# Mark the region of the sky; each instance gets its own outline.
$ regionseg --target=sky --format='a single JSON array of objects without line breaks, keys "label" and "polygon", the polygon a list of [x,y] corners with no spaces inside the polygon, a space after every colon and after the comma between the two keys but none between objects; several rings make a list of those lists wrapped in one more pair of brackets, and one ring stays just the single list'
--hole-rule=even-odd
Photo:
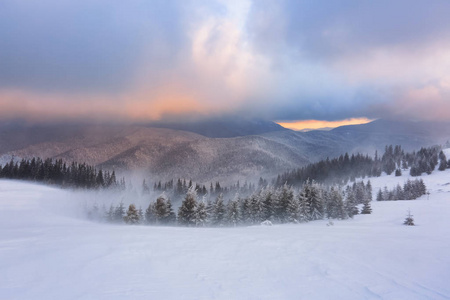
[{"label": "sky", "polygon": [[1,0],[0,5],[0,118],[36,121],[57,120],[141,121],[164,120],[186,120],[224,116],[236,116],[268,119],[287,124],[315,120],[339,123],[348,120],[369,120],[384,118],[450,121],[450,0],[345,1],[289,0],[181,0],[177,1],[99,0]]}]

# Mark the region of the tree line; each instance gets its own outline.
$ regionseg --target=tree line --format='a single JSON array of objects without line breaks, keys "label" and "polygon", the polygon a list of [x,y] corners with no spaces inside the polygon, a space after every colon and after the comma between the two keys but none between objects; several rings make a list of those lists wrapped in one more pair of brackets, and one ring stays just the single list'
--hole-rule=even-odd
[{"label": "tree line", "polygon": [[384,190],[380,189],[379,190],[376,197],[377,202],[378,201],[403,200],[413,200],[418,198],[427,193],[426,187],[422,179],[417,179],[413,180],[408,180],[403,186],[403,187],[399,184],[394,188],[389,191],[385,185]]},{"label": "tree line", "polygon": [[88,165],[85,163],[80,163],[74,162],[67,164],[60,159],[54,160],[50,158],[44,160],[40,158],[34,158],[30,159],[23,159],[16,162],[12,159],[7,163],[4,166],[0,165],[0,178],[32,181],[61,186],[64,187],[94,189],[107,188],[117,188],[126,189],[124,177],[118,181],[116,177],[115,171],[109,172],[101,169],[97,170],[94,166]]},{"label": "tree line", "polygon": [[313,163],[301,168],[278,175],[274,182],[275,186],[281,186],[286,183],[295,186],[301,186],[307,179],[312,179],[322,183],[343,185],[355,180],[355,178],[378,177],[384,172],[389,175],[395,171],[395,176],[401,176],[403,170],[410,169],[410,176],[419,176],[424,173],[431,174],[438,165],[438,170],[442,171],[450,167],[450,159],[448,161],[440,146],[435,146],[426,148],[422,148],[418,151],[407,153],[398,145],[396,146],[390,145],[385,147],[385,150],[381,158],[376,151],[374,158],[367,156],[369,155],[355,154],[350,155],[346,153],[337,158],[322,160],[316,163]]},{"label": "tree line", "polygon": [[[281,187],[264,187],[246,197],[242,197],[237,193],[234,198],[225,201],[221,193],[212,202],[209,198],[199,196],[194,185],[189,188],[177,212],[173,209],[170,199],[164,193],[160,196],[145,209],[137,207],[131,203],[126,211],[123,202],[116,206],[111,205],[108,210],[104,207],[100,208],[96,205],[88,211],[89,218],[114,223],[140,224],[153,225],[175,225],[191,227],[213,227],[258,225],[262,223],[269,224],[300,223],[325,219],[344,219],[351,218],[357,214],[370,214],[372,210],[370,203],[373,191],[369,180],[366,184],[359,182],[343,191],[339,186],[326,186],[313,181],[308,181],[303,184],[302,188],[297,190],[286,184]],[[357,204],[362,204],[361,212]]]},{"label": "tree line", "polygon": [[[204,196],[208,195],[214,197],[222,194],[226,195],[238,193],[242,195],[249,195],[259,188],[268,185],[267,180],[260,178],[258,185],[246,181],[242,185],[239,180],[236,183],[229,186],[222,186],[218,180],[214,184],[211,182],[208,189],[205,185],[201,185],[197,183],[193,183],[191,179],[188,181],[185,179],[178,178],[175,184],[173,179],[165,182],[158,181],[154,183],[153,188],[154,192],[164,193],[171,196],[176,199],[179,199],[184,197],[189,189],[194,186],[198,196]],[[151,190],[145,179],[143,181],[142,188],[143,194],[149,194]]]}]

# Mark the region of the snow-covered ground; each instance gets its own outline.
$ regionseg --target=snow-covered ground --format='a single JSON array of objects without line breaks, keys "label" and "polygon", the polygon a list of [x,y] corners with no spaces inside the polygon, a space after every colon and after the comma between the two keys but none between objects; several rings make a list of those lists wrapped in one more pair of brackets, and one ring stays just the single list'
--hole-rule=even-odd
[{"label": "snow-covered ground", "polygon": [[[80,194],[22,182],[0,181],[0,299],[248,299],[450,299],[450,170],[422,177],[432,194],[413,201],[372,202],[373,215],[358,215],[352,220],[334,221],[334,226],[326,226],[327,220],[298,225],[258,226],[242,228],[206,229],[115,225],[95,223],[84,220],[78,215]],[[371,179],[375,195],[378,187],[393,186],[406,180],[406,174],[400,178],[392,176]],[[402,226],[408,208],[412,212],[417,226]]]}]

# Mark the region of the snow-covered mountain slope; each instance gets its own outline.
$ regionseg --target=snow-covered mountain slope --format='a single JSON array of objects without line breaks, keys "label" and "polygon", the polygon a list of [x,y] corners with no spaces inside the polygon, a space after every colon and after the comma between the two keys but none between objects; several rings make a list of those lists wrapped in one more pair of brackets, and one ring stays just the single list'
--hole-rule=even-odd
[{"label": "snow-covered mountain slope", "polygon": [[[304,165],[310,161],[298,150],[286,147],[276,141],[258,136],[251,136],[231,138],[210,138],[190,132],[159,128],[150,128],[142,126],[110,125],[83,126],[79,125],[59,129],[52,127],[42,127],[22,128],[22,131],[15,130],[3,131],[2,148],[5,152],[0,152],[0,162],[4,162],[10,159],[13,154],[17,157],[30,158],[34,156],[45,158],[60,158],[69,162],[73,161],[84,162],[101,167],[118,171],[139,169],[147,172],[158,180],[169,180],[175,178],[190,178],[198,182],[219,181],[223,184],[236,183],[237,180],[257,180],[261,176],[271,176],[289,169]],[[21,134],[23,139],[31,138],[29,145],[24,146],[24,140],[18,138]],[[30,131],[35,133],[35,138],[28,137]],[[52,131],[56,136],[49,135]],[[66,131],[66,136],[60,133]]]},{"label": "snow-covered mountain slope", "polygon": [[[357,215],[354,219],[334,222],[334,226],[326,226],[326,220],[296,225],[259,226],[239,228],[181,228],[114,225],[94,223],[81,219],[79,215],[80,205],[86,199],[68,191],[20,182],[0,180],[0,299],[321,299],[450,299],[448,280],[450,276],[450,184],[450,170],[422,177],[431,192],[430,196],[411,201],[372,202],[373,215]],[[374,186],[402,183],[406,178],[386,176],[371,180]],[[413,213],[416,226],[402,226],[408,208]]]},{"label": "snow-covered mountain slope", "polygon": [[328,157],[333,158],[345,153],[360,153],[374,155],[375,151],[383,152],[386,145],[401,145],[404,150],[410,151],[417,150],[421,148],[436,145],[442,145],[450,140],[450,123],[392,121],[384,120],[377,120],[370,123],[359,125],[342,126],[329,131],[322,131],[318,130],[305,132],[285,131],[269,132],[261,135],[266,138],[277,142],[302,153],[310,160],[314,162]]},{"label": "snow-covered mountain slope", "polygon": [[[236,122],[222,125],[236,133],[257,132],[262,134],[227,138],[211,138],[192,132],[159,128],[151,128],[141,125],[69,125],[65,124],[32,126],[0,124],[0,163],[10,160],[11,156],[30,158],[34,156],[45,158],[61,158],[67,161],[85,162],[89,164],[118,171],[143,169],[156,180],[169,180],[175,178],[184,178],[207,184],[218,181],[226,185],[234,183],[238,180],[257,180],[261,176],[269,178],[278,174],[327,157],[333,158],[347,152],[359,151],[373,156],[375,149],[383,150],[386,144],[400,144],[406,149],[413,149],[445,142],[450,138],[450,127],[440,124],[397,123],[380,120],[369,124],[354,126],[346,126],[329,131],[295,132],[291,130],[275,130],[280,127],[264,123],[242,123]],[[221,127],[208,128],[217,135]],[[198,126],[207,124],[200,123],[193,125]]]}]

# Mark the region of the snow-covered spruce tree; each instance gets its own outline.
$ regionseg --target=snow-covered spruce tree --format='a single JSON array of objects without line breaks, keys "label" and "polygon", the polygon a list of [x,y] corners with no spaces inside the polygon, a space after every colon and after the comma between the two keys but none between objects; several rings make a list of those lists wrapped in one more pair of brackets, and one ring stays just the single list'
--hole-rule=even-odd
[{"label": "snow-covered spruce tree", "polygon": [[286,213],[286,221],[290,223],[298,223],[301,221],[300,214],[300,205],[297,197],[294,197],[292,192],[292,197],[289,197],[288,202],[289,200]]},{"label": "snow-covered spruce tree", "polygon": [[355,199],[357,204],[360,204],[365,202],[363,201],[367,198],[366,195],[364,182],[360,181],[362,182],[354,183],[353,188],[355,195]]},{"label": "snow-covered spruce tree", "polygon": [[256,193],[252,193],[248,198],[248,203],[247,201],[248,206],[247,213],[248,220],[248,224],[256,224],[257,222],[257,215],[256,217],[257,211],[256,212],[257,206],[257,197]]},{"label": "snow-covered spruce tree", "polygon": [[276,217],[280,223],[284,223],[288,221],[288,207],[293,200],[294,196],[293,193],[292,188],[285,183],[281,188],[277,194],[278,198],[276,209]]},{"label": "snow-covered spruce tree", "polygon": [[192,186],[192,187],[188,189],[187,193],[178,211],[178,222],[180,225],[187,226],[194,226],[195,224],[195,218],[197,203],[197,193],[194,186]]},{"label": "snow-covered spruce tree", "polygon": [[405,200],[404,197],[404,193],[402,188],[399,183],[396,187],[394,193],[395,194],[394,197],[396,200]]},{"label": "snow-covered spruce tree", "polygon": [[337,219],[346,219],[348,216],[346,211],[344,207],[344,204],[341,190],[337,187],[331,187],[329,194],[329,199],[328,210],[327,214],[328,218]]},{"label": "snow-covered spruce tree", "polygon": [[368,180],[366,185],[365,186],[365,199],[369,200],[370,201],[374,200],[373,199],[372,190],[372,186],[370,180]]},{"label": "snow-covered spruce tree", "polygon": [[260,224],[263,220],[264,222],[264,210],[263,199],[264,199],[262,191],[258,191],[260,192],[254,192],[250,198],[251,199],[250,204],[250,210],[251,220],[252,224]]},{"label": "snow-covered spruce tree", "polygon": [[154,211],[157,225],[158,224],[164,224],[169,213],[165,197],[165,195],[163,194],[158,197],[154,206]]},{"label": "snow-covered spruce tree", "polygon": [[144,221],[144,213],[142,207],[139,207],[138,213],[139,217],[139,223],[143,223]]},{"label": "snow-covered spruce tree", "polygon": [[353,216],[359,214],[359,211],[356,205],[356,202],[354,193],[352,189],[348,188],[347,187],[346,193],[345,210],[347,214],[350,218],[353,218]]},{"label": "snow-covered spruce tree", "polygon": [[123,202],[122,202],[115,208],[114,215],[114,222],[120,223],[123,222],[123,218],[125,214],[125,208]]},{"label": "snow-covered spruce tree", "polygon": [[383,198],[383,194],[381,188],[380,188],[378,193],[377,194],[376,200],[378,201],[382,201],[384,200]]},{"label": "snow-covered spruce tree", "polygon": [[388,191],[387,186],[384,186],[382,194],[382,197],[384,201],[388,201],[391,200],[390,198],[391,194],[390,196],[391,193]]},{"label": "snow-covered spruce tree", "polygon": [[414,223],[413,215],[411,215],[410,210],[408,210],[408,214],[403,224],[408,226],[412,226],[416,225]]},{"label": "snow-covered spruce tree", "polygon": [[363,207],[361,211],[361,214],[371,214],[372,210],[371,208],[370,201],[366,200],[365,201],[363,204]]},{"label": "snow-covered spruce tree", "polygon": [[213,226],[225,226],[226,209],[223,198],[223,194],[221,192],[216,198],[213,204],[212,223]]},{"label": "snow-covered spruce tree", "polygon": [[445,155],[442,150],[441,150],[439,154],[440,163],[439,166],[438,170],[440,171],[444,171],[447,167],[447,159]]},{"label": "snow-covered spruce tree", "polygon": [[301,222],[308,222],[309,219],[310,221],[310,211],[309,202],[306,195],[310,193],[305,191],[305,185],[300,192],[298,196],[299,210],[299,214],[298,221]]},{"label": "snow-covered spruce tree", "polygon": [[241,219],[243,224],[251,224],[251,211],[250,213],[251,205],[251,201],[250,197],[246,197],[243,199],[241,199],[240,203],[240,207]]},{"label": "snow-covered spruce tree", "polygon": [[155,203],[153,202],[151,202],[145,212],[145,219],[147,224],[152,225],[156,224],[157,219],[155,211]]},{"label": "snow-covered spruce tree", "polygon": [[204,227],[208,224],[207,223],[208,216],[206,208],[206,203],[203,201],[199,201],[197,204],[196,210],[195,213],[195,225],[198,227]]},{"label": "snow-covered spruce tree", "polygon": [[173,209],[170,198],[167,198],[166,201],[166,214],[163,221],[165,225],[171,225],[176,223],[176,215]]},{"label": "snow-covered spruce tree", "polygon": [[140,220],[139,215],[139,213],[134,204],[130,204],[125,216],[124,217],[124,221],[128,224],[138,224]]},{"label": "snow-covered spruce tree", "polygon": [[274,192],[272,188],[271,187],[267,187],[262,191],[263,199],[262,201],[263,205],[263,210],[264,208],[263,217],[264,221],[266,220],[273,221],[274,215],[274,209],[273,198]]},{"label": "snow-covered spruce tree", "polygon": [[150,193],[150,189],[145,180],[144,178],[143,180],[142,189],[142,193],[144,194],[148,194]]},{"label": "snow-covered spruce tree", "polygon": [[420,197],[421,196],[426,194],[427,193],[426,186],[424,183],[423,179],[421,179],[417,182],[418,188],[418,196],[416,198]]},{"label": "snow-covered spruce tree", "polygon": [[210,196],[213,194],[209,194],[209,197],[206,196],[202,199],[204,203],[205,201],[206,206],[206,210],[207,216],[206,225],[208,226],[212,226],[212,222],[213,210],[214,205],[212,201],[210,200]]},{"label": "snow-covered spruce tree", "polygon": [[310,220],[318,220],[323,219],[324,213],[322,194],[321,188],[320,188],[318,184],[313,181],[308,185],[310,185],[309,190],[309,197],[307,198],[309,202],[310,212]]},{"label": "snow-covered spruce tree", "polygon": [[328,219],[333,218],[334,218],[334,210],[335,210],[334,206],[335,204],[332,198],[331,192],[332,193],[333,192],[334,194],[334,187],[331,187],[329,190],[325,189],[322,193],[323,202],[324,206],[324,216],[328,218]]},{"label": "snow-covered spruce tree", "polygon": [[227,207],[227,223],[234,227],[238,226],[241,222],[240,214],[239,209],[239,196],[240,195],[236,194],[235,198],[229,201]]}]

